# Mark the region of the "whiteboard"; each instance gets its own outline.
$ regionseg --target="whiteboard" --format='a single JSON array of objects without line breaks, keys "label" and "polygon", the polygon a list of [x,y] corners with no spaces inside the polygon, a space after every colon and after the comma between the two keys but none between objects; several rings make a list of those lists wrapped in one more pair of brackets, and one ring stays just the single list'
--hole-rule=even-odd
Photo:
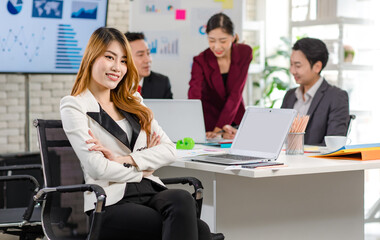
[{"label": "whiteboard", "polygon": [[106,0],[91,1],[61,0],[52,0],[48,1],[38,0],[30,0],[26,1],[16,0],[10,0],[6,1],[1,1],[0,10],[0,73],[49,73],[53,74],[62,73],[67,73],[76,74],[78,70],[88,41],[91,35],[97,28],[105,26],[108,1]]},{"label": "whiteboard", "polygon": [[197,55],[208,47],[208,44],[205,32],[205,26],[209,18],[214,14],[222,11],[230,17],[234,24],[236,33],[241,37],[242,35],[242,5],[244,1],[238,0],[135,0],[130,2],[130,17],[129,21],[130,25],[129,31],[136,32],[144,32],[148,44],[151,49],[152,61],[152,70],[168,76],[172,86],[173,97],[176,99],[187,99],[187,93],[191,76],[191,68],[193,57]]}]

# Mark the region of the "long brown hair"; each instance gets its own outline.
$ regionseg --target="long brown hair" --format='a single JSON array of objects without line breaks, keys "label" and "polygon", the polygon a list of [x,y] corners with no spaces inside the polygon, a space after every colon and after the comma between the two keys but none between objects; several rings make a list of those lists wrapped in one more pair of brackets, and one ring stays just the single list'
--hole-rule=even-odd
[{"label": "long brown hair", "polygon": [[94,62],[99,56],[105,52],[107,47],[112,41],[116,41],[120,43],[124,49],[127,55],[127,72],[116,88],[111,90],[111,99],[116,107],[123,110],[136,115],[140,122],[141,128],[149,135],[151,131],[151,123],[153,116],[151,110],[141,104],[139,98],[133,95],[137,90],[139,83],[139,79],[138,72],[133,62],[129,43],[123,33],[114,28],[107,28],[103,27],[98,29],[92,34],[86,47],[82,61],[72,90],[71,95],[75,96],[80,94],[88,88],[92,77],[91,75]]}]

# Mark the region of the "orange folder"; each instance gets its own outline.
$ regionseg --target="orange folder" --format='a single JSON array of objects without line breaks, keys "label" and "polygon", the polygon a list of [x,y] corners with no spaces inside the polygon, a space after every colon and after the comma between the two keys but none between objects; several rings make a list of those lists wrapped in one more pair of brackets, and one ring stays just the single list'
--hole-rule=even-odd
[{"label": "orange folder", "polygon": [[380,143],[375,143],[377,144],[367,144],[351,145],[345,146],[335,151],[328,153],[315,156],[311,157],[324,158],[340,159],[349,160],[361,160],[359,161],[368,160],[380,160]]}]

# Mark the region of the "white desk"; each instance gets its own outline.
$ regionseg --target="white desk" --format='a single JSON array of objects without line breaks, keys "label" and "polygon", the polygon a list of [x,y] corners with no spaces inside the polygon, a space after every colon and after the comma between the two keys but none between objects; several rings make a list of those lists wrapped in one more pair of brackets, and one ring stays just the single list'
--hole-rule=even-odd
[{"label": "white desk", "polygon": [[194,162],[187,160],[179,160],[168,167],[162,168],[156,172],[159,177],[192,176],[199,178],[205,187],[202,217],[210,226],[213,231],[224,233],[227,240],[264,239],[288,240],[303,239],[334,239],[357,240],[364,239],[364,170],[380,168],[380,160],[360,161],[332,160],[328,159],[312,158],[305,156],[289,156],[282,153],[277,161],[283,162],[289,166],[276,169],[237,170],[225,171],[225,166]]}]

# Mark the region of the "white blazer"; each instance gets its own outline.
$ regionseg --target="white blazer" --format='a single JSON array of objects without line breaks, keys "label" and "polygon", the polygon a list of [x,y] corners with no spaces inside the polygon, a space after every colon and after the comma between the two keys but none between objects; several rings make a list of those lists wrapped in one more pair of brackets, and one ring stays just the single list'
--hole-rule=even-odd
[{"label": "white blazer", "polygon": [[[74,150],[80,161],[86,184],[97,184],[104,188],[107,196],[106,202],[106,206],[114,204],[121,200],[124,195],[125,188],[127,182],[141,182],[143,174],[141,170],[155,170],[163,166],[170,165],[176,158],[176,152],[174,143],[173,143],[154,119],[150,128],[159,135],[161,143],[151,148],[147,148],[147,135],[141,128],[136,116],[124,111],[119,111],[124,115],[131,125],[133,130],[132,138],[130,144],[126,134],[118,125],[100,106],[90,91],[87,90],[78,96],[67,96],[62,98],[60,108],[62,122],[64,130]],[[89,128],[104,147],[109,149],[117,156],[122,156],[131,155],[136,163],[138,167],[132,167],[128,168],[119,163],[109,160],[99,151],[91,151],[87,150],[94,144],[86,144],[85,141],[92,138],[88,132]],[[84,195],[84,212],[93,209],[96,198],[93,193],[87,192]],[[157,177],[152,175],[147,178],[164,186],[161,180]],[[136,92],[136,96],[141,96]]]}]

